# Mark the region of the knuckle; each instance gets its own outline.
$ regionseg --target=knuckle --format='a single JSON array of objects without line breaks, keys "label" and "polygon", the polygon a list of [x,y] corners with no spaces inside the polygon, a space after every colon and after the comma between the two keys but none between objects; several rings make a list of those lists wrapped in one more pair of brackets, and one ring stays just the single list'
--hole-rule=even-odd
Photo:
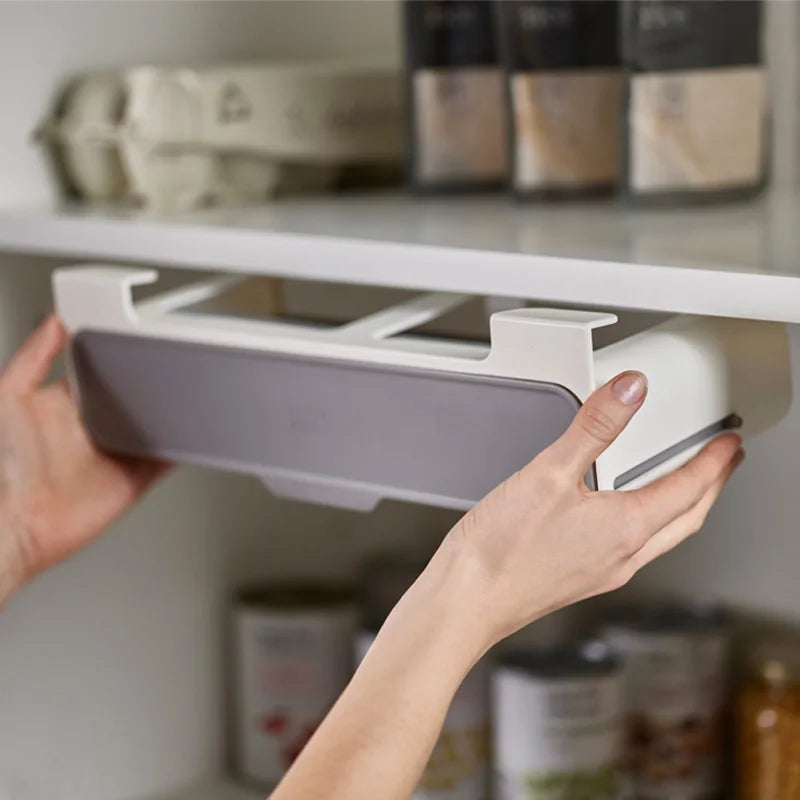
[{"label": "knuckle", "polygon": [[678,472],[678,487],[685,493],[690,495],[698,492],[703,485],[707,482],[709,474],[708,463],[705,459],[698,459],[690,462],[682,467]]},{"label": "knuckle", "polygon": [[620,588],[626,585],[631,581],[638,571],[636,565],[629,563],[622,568],[620,576],[621,582]]},{"label": "knuckle", "polygon": [[605,444],[609,444],[614,440],[617,430],[617,426],[614,420],[607,414],[595,405],[590,402],[583,406],[579,418],[580,428],[587,434],[593,438]]},{"label": "knuckle", "polygon": [[624,512],[627,518],[636,526],[643,541],[654,533],[657,522],[655,515],[662,506],[654,502],[653,498],[634,493],[624,495]]},{"label": "knuckle", "polygon": [[704,451],[683,467],[682,472],[686,479],[698,492],[712,483],[719,474],[724,466],[725,461],[720,459],[712,452]]},{"label": "knuckle", "polygon": [[611,562],[609,566],[612,572],[619,568],[620,565],[626,562],[636,553],[638,549],[633,543],[632,538],[620,537],[615,546],[610,554],[611,558]]},{"label": "knuckle", "polygon": [[615,591],[622,588],[627,585],[636,573],[636,569],[631,563],[626,563],[626,564],[619,566],[613,574],[608,587],[608,591]]},{"label": "knuckle", "polygon": [[545,497],[559,494],[570,485],[571,477],[569,471],[549,457],[548,452],[544,451],[518,473],[519,481],[526,483],[526,491],[533,489],[538,494]]},{"label": "knuckle", "polygon": [[688,522],[689,535],[692,535],[700,531],[704,524],[708,512],[704,509],[698,509],[690,514]]},{"label": "knuckle", "polygon": [[648,532],[640,517],[636,507],[631,508],[627,503],[622,503],[615,510],[615,555],[620,555],[626,558],[639,550],[646,541]]},{"label": "knuckle", "polygon": [[631,555],[637,552],[643,544],[645,539],[641,527],[635,524],[631,521],[627,521],[622,527],[620,534],[621,551],[626,555]]},{"label": "knuckle", "polygon": [[546,497],[551,497],[561,494],[570,484],[570,474],[565,470],[555,466],[547,465],[546,469],[542,470],[538,480],[540,493]]}]

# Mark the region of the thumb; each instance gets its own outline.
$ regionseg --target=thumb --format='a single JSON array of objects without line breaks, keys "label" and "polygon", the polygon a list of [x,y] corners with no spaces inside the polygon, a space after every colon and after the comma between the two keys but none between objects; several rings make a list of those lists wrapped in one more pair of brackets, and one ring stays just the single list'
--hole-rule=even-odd
[{"label": "thumb", "polygon": [[547,461],[553,468],[563,470],[573,474],[577,482],[581,481],[596,459],[622,432],[643,403],[647,392],[647,379],[641,372],[629,371],[620,374],[593,393],[582,406],[568,429],[546,452]]},{"label": "thumb", "polygon": [[47,376],[54,361],[64,347],[66,340],[66,333],[62,325],[54,315],[50,315],[28,338],[10,360],[0,374],[0,390],[7,391],[13,394],[22,395],[35,390]]}]

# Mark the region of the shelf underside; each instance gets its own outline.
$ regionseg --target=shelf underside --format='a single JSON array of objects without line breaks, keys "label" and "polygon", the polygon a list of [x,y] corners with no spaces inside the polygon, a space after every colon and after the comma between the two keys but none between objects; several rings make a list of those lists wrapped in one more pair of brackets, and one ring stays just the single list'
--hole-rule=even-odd
[{"label": "shelf underside", "polygon": [[800,198],[781,195],[738,204],[657,210],[627,210],[611,200],[519,206],[500,196],[420,199],[389,193],[283,200],[259,207],[160,215],[129,211],[57,207],[49,209],[0,211],[0,250],[51,255],[76,261],[98,260],[276,275],[304,279],[496,295],[575,305],[588,305],[800,322]]}]

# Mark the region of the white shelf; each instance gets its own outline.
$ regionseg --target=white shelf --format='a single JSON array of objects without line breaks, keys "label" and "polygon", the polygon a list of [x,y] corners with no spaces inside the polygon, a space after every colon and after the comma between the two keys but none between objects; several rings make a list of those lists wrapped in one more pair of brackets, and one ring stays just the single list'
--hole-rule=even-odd
[{"label": "white shelf", "polygon": [[229,780],[221,780],[202,785],[158,800],[265,800],[267,793],[263,790],[258,790],[241,785]]},{"label": "white shelf", "polygon": [[78,260],[107,260],[278,275],[298,278],[521,297],[550,302],[800,322],[800,198],[782,195],[742,204],[667,210],[626,210],[613,201],[518,206],[501,196],[417,199],[397,193],[286,200],[255,208],[205,211],[162,216],[125,211],[58,207],[50,209],[0,211],[0,250],[53,255]]}]

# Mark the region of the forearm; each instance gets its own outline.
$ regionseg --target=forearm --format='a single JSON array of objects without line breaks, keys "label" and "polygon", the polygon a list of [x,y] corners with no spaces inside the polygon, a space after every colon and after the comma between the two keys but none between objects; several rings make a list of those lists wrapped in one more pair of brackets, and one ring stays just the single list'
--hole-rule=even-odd
[{"label": "forearm", "polygon": [[469,576],[436,558],[390,615],[354,678],[274,794],[271,800],[375,800],[406,800],[411,796],[438,736],[453,695],[471,667],[485,651],[487,644],[479,623],[466,605],[470,595]]}]

